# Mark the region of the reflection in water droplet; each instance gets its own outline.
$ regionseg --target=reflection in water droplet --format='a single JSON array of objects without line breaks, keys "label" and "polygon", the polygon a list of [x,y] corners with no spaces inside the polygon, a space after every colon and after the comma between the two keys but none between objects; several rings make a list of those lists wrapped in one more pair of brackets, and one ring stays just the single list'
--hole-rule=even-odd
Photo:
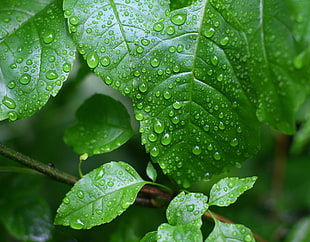
[{"label": "reflection in water droplet", "polygon": [[67,63],[64,63],[63,66],[63,71],[67,73],[70,72],[71,68],[71,64]]},{"label": "reflection in water droplet", "polygon": [[163,132],[164,130],[164,124],[163,124],[159,121],[157,120],[154,125],[154,131],[159,134]]},{"label": "reflection in water droplet", "polygon": [[107,56],[103,57],[100,59],[100,61],[101,65],[105,67],[109,65],[110,63],[110,58]]},{"label": "reflection in water droplet", "polygon": [[70,226],[74,229],[82,229],[84,227],[84,223],[79,219],[72,219],[70,222]]},{"label": "reflection in water droplet", "polygon": [[187,16],[186,14],[178,14],[171,17],[171,22],[176,25],[183,25],[185,23]]},{"label": "reflection in water droplet", "polygon": [[159,149],[155,147],[153,147],[150,152],[151,156],[156,157],[159,155]]},{"label": "reflection in water droplet", "polygon": [[28,74],[23,74],[19,80],[20,83],[26,85],[30,82],[31,78],[32,77]]},{"label": "reflection in water droplet", "polygon": [[9,86],[7,87],[11,89],[15,88],[16,84],[15,81],[10,81],[7,86]]},{"label": "reflection in water droplet", "polygon": [[215,152],[213,156],[214,159],[216,160],[220,160],[221,158],[221,156],[219,152]]},{"label": "reflection in water droplet", "polygon": [[159,66],[160,64],[160,60],[158,58],[154,57],[152,59],[151,57],[150,63],[153,68],[154,66],[154,68]]},{"label": "reflection in water droplet", "polygon": [[238,145],[238,139],[236,138],[234,138],[230,141],[230,145],[234,147]]},{"label": "reflection in water droplet", "polygon": [[69,20],[70,24],[75,25],[77,25],[79,22],[79,18],[77,16],[73,16],[69,18]]},{"label": "reflection in water droplet", "polygon": [[161,142],[163,145],[169,145],[170,144],[172,140],[172,136],[169,134],[167,133],[162,137]]},{"label": "reflection in water droplet", "polygon": [[205,33],[204,33],[207,38],[211,38],[215,33],[215,29],[211,27],[211,28],[206,29]]},{"label": "reflection in water droplet", "polygon": [[77,192],[77,196],[82,199],[83,197],[84,199],[84,192],[80,190]]},{"label": "reflection in water droplet", "polygon": [[52,30],[47,31],[44,35],[43,38],[44,43],[48,44],[52,42],[53,40],[54,42],[55,36],[55,32]]},{"label": "reflection in water droplet", "polygon": [[229,40],[229,38],[227,37],[225,37],[221,39],[220,44],[224,46],[228,44]]},{"label": "reflection in water droplet", "polygon": [[14,100],[6,96],[5,95],[2,101],[2,102],[7,108],[12,109],[16,108],[16,104]]},{"label": "reflection in water droplet", "polygon": [[97,53],[94,51],[93,51],[89,53],[86,58],[87,63],[90,68],[94,68],[98,66],[99,62],[99,58]]},{"label": "reflection in water droplet", "polygon": [[54,79],[58,78],[58,73],[57,75],[56,71],[53,70],[49,70],[48,72],[47,70],[46,77],[47,78],[51,80],[55,80]]},{"label": "reflection in water droplet", "polygon": [[170,35],[174,34],[175,33],[175,29],[174,26],[169,26],[167,29],[167,33]]},{"label": "reflection in water droplet", "polygon": [[164,27],[163,23],[159,22],[158,22],[154,24],[153,29],[158,32],[162,31],[164,28]]},{"label": "reflection in water droplet", "polygon": [[195,155],[200,155],[201,153],[201,148],[199,146],[195,146],[194,148],[193,146],[192,153]]}]

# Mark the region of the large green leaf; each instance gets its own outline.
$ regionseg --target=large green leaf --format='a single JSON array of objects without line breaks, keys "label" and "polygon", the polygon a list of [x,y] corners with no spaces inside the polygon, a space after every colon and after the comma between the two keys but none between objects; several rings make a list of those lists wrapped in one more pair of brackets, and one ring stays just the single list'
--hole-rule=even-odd
[{"label": "large green leaf", "polygon": [[212,186],[210,193],[209,205],[216,205],[221,207],[228,206],[236,201],[238,197],[246,191],[252,188],[257,178],[258,177],[252,177],[242,178],[240,179],[236,177],[227,178],[229,177],[222,179],[218,182]]},{"label": "large green leaf", "polygon": [[200,228],[200,226],[193,224],[178,225],[174,226],[166,223],[164,223],[159,226],[157,234],[157,241],[160,242],[168,242],[166,241],[173,242],[185,242],[189,241],[196,242],[202,242],[202,234]]},{"label": "large green leaf", "polygon": [[198,193],[192,193],[186,194],[182,192],[170,202],[166,212],[169,224],[174,225],[183,225],[192,223],[196,223],[199,218],[199,221],[201,217],[208,208],[207,200],[208,202],[208,197],[202,194]]},{"label": "large green leaf", "polygon": [[54,1],[50,0],[41,1],[35,0],[30,1],[24,0],[16,1],[6,0],[2,0],[0,7],[0,111],[0,120],[9,119],[13,121],[17,119],[22,119],[30,116],[44,105],[51,95],[55,96],[60,88],[63,82],[67,77],[73,63],[75,52],[75,47],[68,33],[62,11],[61,1],[57,0]]},{"label": "large green leaf", "polygon": [[[258,150],[260,125],[256,117],[288,133],[294,132],[294,112],[305,96],[305,78],[302,71],[297,72],[292,62],[296,55],[294,42],[288,28],[279,21],[285,13],[282,9],[282,1],[211,1],[201,0],[181,9],[169,11],[169,1],[136,1],[122,0],[94,2],[90,0],[64,0],[65,12],[73,37],[89,66],[109,85],[132,98],[137,120],[141,123],[142,142],[146,145],[146,149],[163,170],[185,187],[209,174],[219,173],[230,166],[236,166]],[[299,98],[295,97],[295,92],[300,92]],[[189,1],[183,1],[182,4],[188,5]],[[275,31],[281,37],[275,38]],[[173,8],[181,6],[174,3]]]},{"label": "large green leaf", "polygon": [[239,224],[232,224],[224,223],[216,219],[215,220],[215,226],[213,230],[205,241],[206,242],[215,242],[213,241],[222,242],[250,242],[255,241],[250,229],[249,229],[243,225]]},{"label": "large green leaf", "polygon": [[67,194],[59,208],[55,220],[55,224],[59,225],[70,226],[75,229],[88,229],[94,226],[103,224],[109,222],[119,215],[124,211],[134,202],[139,191],[147,182],[141,179],[135,170],[127,164],[123,162],[110,162],[92,171],[79,180]]},{"label": "large green leaf", "polygon": [[75,152],[79,154],[86,153],[90,156],[111,151],[119,147],[130,139],[135,133],[131,128],[130,117],[125,107],[119,102],[114,100],[110,97],[98,94],[96,94],[83,103],[76,113],[77,123],[67,128],[64,139],[66,143],[74,148]]}]

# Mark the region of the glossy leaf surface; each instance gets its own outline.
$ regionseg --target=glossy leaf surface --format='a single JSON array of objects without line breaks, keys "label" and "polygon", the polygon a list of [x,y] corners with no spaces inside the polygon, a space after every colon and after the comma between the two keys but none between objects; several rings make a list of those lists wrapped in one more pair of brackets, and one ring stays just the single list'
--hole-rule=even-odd
[{"label": "glossy leaf surface", "polygon": [[[288,17],[282,1],[212,1],[200,0],[185,8],[169,11],[169,1],[127,1],[123,0],[94,2],[78,0],[64,0],[65,12],[73,37],[89,66],[109,85],[132,98],[135,107],[136,119],[140,121],[140,129],[146,149],[165,172],[172,176],[179,183],[186,187],[194,181],[200,180],[211,174],[221,173],[225,167],[236,166],[258,150],[260,125],[256,117],[287,133],[291,133],[295,130],[294,115],[297,108],[304,99],[307,90],[305,84],[309,77],[305,75],[304,68],[299,69],[291,63],[297,53],[290,29],[279,20]],[[185,1],[181,3],[187,5],[190,1]],[[295,93],[299,93],[299,97],[295,99]],[[281,36],[276,38],[275,32]]]},{"label": "glossy leaf surface", "polygon": [[213,230],[206,240],[204,241],[207,242],[215,242],[213,241],[222,242],[248,242],[255,241],[250,229],[249,229],[243,225],[239,224],[232,224],[224,223],[215,219],[215,226]]},{"label": "glossy leaf surface", "polygon": [[142,242],[157,242],[157,231],[153,231],[148,233],[139,241]]},{"label": "glossy leaf surface", "polygon": [[173,242],[188,242],[186,241],[201,242],[202,240],[202,234],[199,226],[193,224],[177,225],[175,226],[165,223],[159,226],[157,234],[157,241],[160,242],[168,242],[166,241]]},{"label": "glossy leaf surface", "polygon": [[192,193],[186,194],[183,192],[176,197],[171,201],[167,209],[166,214],[169,224],[174,225],[183,225],[197,222],[208,208],[207,200],[208,202],[208,197],[200,193]]},{"label": "glossy leaf surface", "polygon": [[76,114],[77,123],[67,128],[64,139],[67,144],[73,147],[75,152],[79,154],[86,153],[90,156],[97,154],[105,153],[113,150],[119,147],[130,139],[135,133],[131,127],[129,114],[123,104],[105,95],[96,94],[87,100],[81,105]]},{"label": "glossy leaf surface", "polygon": [[88,229],[94,226],[103,224],[109,222],[126,210],[134,201],[139,191],[147,182],[143,181],[134,169],[124,162],[110,162],[92,171],[79,180],[67,194],[57,212],[57,215],[55,219],[55,224],[60,225],[70,226],[75,229]]},{"label": "glossy leaf surface", "polygon": [[148,177],[154,182],[156,181],[157,176],[157,172],[155,168],[151,162],[148,162],[147,168],[146,171]]},{"label": "glossy leaf surface", "polygon": [[254,177],[240,178],[242,179],[235,177],[228,178],[229,177],[222,179],[217,183],[213,185],[211,190],[210,193],[209,205],[216,205],[222,207],[228,206],[236,201],[238,197],[246,191],[252,188],[257,178],[258,177]]},{"label": "glossy leaf surface", "polygon": [[26,118],[32,115],[46,103],[51,95],[55,96],[67,77],[73,63],[75,52],[75,47],[67,30],[62,10],[61,1],[53,1],[49,0],[41,1],[31,1],[31,5],[27,0],[16,1],[2,0],[0,7],[0,18],[4,21],[0,21],[0,120],[8,119],[12,121]]}]

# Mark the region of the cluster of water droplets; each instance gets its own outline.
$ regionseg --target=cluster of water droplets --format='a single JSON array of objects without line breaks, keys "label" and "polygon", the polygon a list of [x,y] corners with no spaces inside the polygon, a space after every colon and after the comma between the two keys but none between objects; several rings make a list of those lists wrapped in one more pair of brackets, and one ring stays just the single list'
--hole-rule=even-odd
[{"label": "cluster of water droplets", "polygon": [[[1,116],[1,119],[8,118],[12,121],[30,116],[47,102],[50,95],[55,95],[68,75],[74,58],[74,48],[71,39],[66,40],[66,35],[65,24],[61,18],[61,11],[58,6],[51,4],[45,11],[36,15],[31,21],[26,18],[20,18],[24,21],[29,20],[22,26],[18,24],[13,34],[3,40],[0,44],[1,53],[0,56],[1,61],[0,63],[3,75],[6,85],[6,90],[5,94],[2,98],[1,103],[3,104],[1,108],[3,113],[7,113],[7,116]],[[11,14],[12,18],[5,21],[8,25],[12,21],[14,24],[19,18],[19,14],[13,11]],[[6,63],[7,68],[1,63]],[[15,16],[15,21],[12,20]]]}]

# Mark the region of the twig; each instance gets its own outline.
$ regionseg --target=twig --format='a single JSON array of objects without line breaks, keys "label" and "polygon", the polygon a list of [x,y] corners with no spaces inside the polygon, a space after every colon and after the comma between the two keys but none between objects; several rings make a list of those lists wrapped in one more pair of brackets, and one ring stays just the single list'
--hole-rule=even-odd
[{"label": "twig", "polygon": [[53,167],[35,160],[34,159],[16,151],[1,144],[0,145],[0,155],[2,155],[8,158],[18,162],[28,167],[38,171],[60,182],[67,183],[65,184],[74,185],[76,181],[79,179],[69,174],[59,170]]}]

